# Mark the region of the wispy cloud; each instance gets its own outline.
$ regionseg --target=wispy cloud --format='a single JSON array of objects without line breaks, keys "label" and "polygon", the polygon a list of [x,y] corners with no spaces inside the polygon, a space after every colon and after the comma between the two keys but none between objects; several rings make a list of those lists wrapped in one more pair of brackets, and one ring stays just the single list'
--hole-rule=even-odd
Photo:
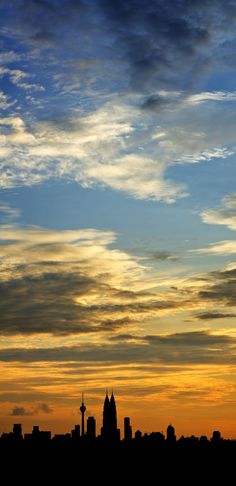
[{"label": "wispy cloud", "polygon": [[223,319],[234,318],[236,317],[236,313],[231,313],[216,311],[208,311],[204,312],[201,312],[195,315],[196,318],[205,321],[217,319]]},{"label": "wispy cloud", "polygon": [[201,215],[203,222],[209,224],[224,225],[228,227],[229,229],[236,230],[236,193],[231,193],[233,194],[228,195],[223,198],[221,207],[213,209],[209,209],[202,212]]},{"label": "wispy cloud", "polygon": [[213,101],[211,102],[218,101],[227,101],[231,102],[236,100],[236,92],[213,91],[215,92],[205,92],[193,94],[189,96],[186,96],[184,101],[188,104],[193,104],[191,105],[202,103],[204,103],[208,101]]},{"label": "wispy cloud", "polygon": [[236,241],[234,240],[225,240],[227,241],[222,241],[210,244],[208,247],[191,250],[189,250],[190,253],[203,254],[222,255],[226,255],[235,254],[236,252]]},{"label": "wispy cloud", "polygon": [[236,286],[236,269],[235,264],[228,268],[221,270],[210,272],[206,277],[206,281],[207,285],[203,288],[199,290],[199,296],[202,301],[215,302],[219,305],[225,305],[225,309],[230,307],[235,308]]},{"label": "wispy cloud", "polygon": [[26,81],[29,76],[29,74],[28,74],[23,71],[19,69],[14,69],[2,67],[0,67],[0,79],[4,76],[8,76],[11,82],[16,86],[24,90],[35,91],[43,91],[46,89],[45,88],[37,83],[29,83]]},{"label": "wispy cloud", "polygon": [[19,61],[21,57],[19,53],[17,53],[13,50],[7,50],[3,51],[3,49],[0,54],[0,65],[6,66],[7,65],[12,63],[16,61]]},{"label": "wispy cloud", "polygon": [[2,91],[0,91],[0,109],[2,110],[6,110],[11,107],[13,103],[10,101],[8,96]]},{"label": "wispy cloud", "polygon": [[144,336],[140,338],[136,337],[136,343],[123,341],[117,343],[97,345],[91,345],[71,346],[56,348],[45,348],[31,349],[25,348],[0,350],[0,361],[29,362],[51,361],[54,362],[99,362],[104,364],[104,362],[117,363],[145,363],[190,365],[193,364],[228,364],[235,363],[236,357],[235,353],[236,349],[236,343],[235,338],[225,335],[215,335],[205,331],[197,331],[199,332],[180,333],[165,335],[152,335]]},{"label": "wispy cloud", "polygon": [[[2,172],[0,181],[1,187],[12,187],[23,184],[30,185],[38,183],[50,178],[62,178],[76,181],[84,187],[108,187],[125,193],[135,198],[160,200],[169,203],[187,195],[187,190],[183,184],[167,178],[167,172],[170,167],[181,164],[203,163],[219,158],[226,158],[235,152],[231,145],[235,142],[234,122],[235,110],[224,111],[224,97],[218,98],[215,108],[203,112],[200,106],[178,107],[175,112],[164,112],[162,116],[145,114],[140,110],[141,96],[125,97],[120,96],[110,99],[93,112],[76,115],[75,111],[69,118],[58,118],[34,123],[31,127],[17,114],[1,119],[2,135]],[[213,126],[211,122],[215,109],[216,121]],[[165,99],[169,93],[160,95]]]},{"label": "wispy cloud", "polygon": [[7,223],[11,223],[18,219],[21,213],[19,209],[18,208],[14,208],[12,207],[7,204],[3,203],[0,200],[0,224]]}]

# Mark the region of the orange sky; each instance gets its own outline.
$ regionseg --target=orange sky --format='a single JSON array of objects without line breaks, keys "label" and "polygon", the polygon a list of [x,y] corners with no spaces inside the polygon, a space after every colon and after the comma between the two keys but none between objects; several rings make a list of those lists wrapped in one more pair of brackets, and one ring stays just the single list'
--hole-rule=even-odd
[{"label": "orange sky", "polygon": [[70,431],[76,423],[80,423],[80,414],[81,390],[85,390],[85,399],[87,408],[86,415],[95,415],[97,422],[97,433],[99,433],[101,425],[104,395],[103,382],[111,389],[113,385],[116,397],[119,426],[123,434],[123,416],[130,416],[134,431],[140,428],[143,432],[164,431],[170,422],[175,426],[177,435],[202,435],[206,434],[210,437],[213,430],[220,429],[223,435],[231,438],[236,436],[235,402],[235,383],[233,379],[233,370],[231,366],[189,366],[132,365],[105,366],[99,363],[95,366],[88,364],[83,371],[83,379],[78,363],[65,363],[66,368],[60,363],[44,363],[20,366],[16,363],[1,365],[1,395],[5,400],[0,417],[1,431],[11,430],[13,423],[22,422],[25,432],[30,431],[33,425],[39,424],[42,429],[51,430],[55,433]]}]

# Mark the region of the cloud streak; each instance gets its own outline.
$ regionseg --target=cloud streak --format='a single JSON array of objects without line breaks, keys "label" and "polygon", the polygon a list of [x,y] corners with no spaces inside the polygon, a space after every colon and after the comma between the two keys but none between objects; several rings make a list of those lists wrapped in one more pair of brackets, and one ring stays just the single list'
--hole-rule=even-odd
[{"label": "cloud streak", "polygon": [[1,224],[4,223],[11,223],[19,218],[20,214],[20,213],[19,209],[15,208],[12,207],[7,204],[3,203],[0,202],[0,220]]},{"label": "cloud streak", "polygon": [[196,249],[194,250],[190,250],[190,253],[202,254],[217,255],[228,255],[235,254],[236,252],[236,241],[234,240],[225,240],[227,241],[222,241],[210,244],[208,247]]},{"label": "cloud streak", "polygon": [[27,79],[29,75],[23,71],[19,69],[13,69],[0,67],[0,78],[3,78],[4,76],[8,76],[11,82],[16,86],[24,90],[33,91],[43,91],[46,89],[43,87],[36,83],[30,83],[26,82],[26,78]]},{"label": "cloud streak", "polygon": [[199,291],[199,296],[202,301],[207,301],[218,302],[218,305],[224,304],[226,307],[235,306],[236,288],[236,268],[232,264],[232,267],[227,268],[223,270],[215,271],[208,274],[208,286],[205,287],[205,289]]},{"label": "cloud streak", "polygon": [[140,337],[135,337],[136,343],[132,342],[121,341],[115,344],[91,345],[72,346],[53,348],[47,348],[29,349],[25,348],[19,349],[15,348],[4,350],[0,350],[0,360],[8,362],[23,362],[27,363],[45,361],[58,362],[98,362],[102,363],[106,362],[111,363],[145,363],[191,365],[196,364],[235,364],[236,356],[236,343],[235,338],[225,335],[215,335],[205,331],[200,331],[196,332],[181,333],[166,335],[151,335]]},{"label": "cloud streak", "polygon": [[207,320],[222,319],[235,318],[236,316],[236,314],[234,313],[220,312],[214,311],[206,311],[208,312],[203,312],[196,314],[196,318],[205,321],[203,320],[209,321]]},{"label": "cloud streak", "polygon": [[201,213],[201,217],[204,223],[210,224],[223,225],[227,226],[230,230],[236,230],[236,194],[232,192],[232,194],[225,196],[222,201],[222,206],[218,208],[214,209],[210,209],[206,210]]}]

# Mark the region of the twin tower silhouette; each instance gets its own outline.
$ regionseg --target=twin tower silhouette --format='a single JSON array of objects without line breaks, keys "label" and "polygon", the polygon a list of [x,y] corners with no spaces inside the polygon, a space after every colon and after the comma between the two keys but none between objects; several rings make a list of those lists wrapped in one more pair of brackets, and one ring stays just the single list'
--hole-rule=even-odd
[{"label": "twin tower silhouette", "polygon": [[[106,439],[115,440],[120,440],[120,431],[117,427],[117,414],[115,398],[113,393],[113,391],[109,400],[108,392],[107,391],[104,402],[103,413],[103,424],[101,430],[101,436]],[[84,397],[82,394],[82,403],[80,409],[82,417],[81,430],[82,436],[86,435],[85,434],[84,417],[86,409],[84,402]],[[90,421],[94,420],[94,417],[89,417]]]}]

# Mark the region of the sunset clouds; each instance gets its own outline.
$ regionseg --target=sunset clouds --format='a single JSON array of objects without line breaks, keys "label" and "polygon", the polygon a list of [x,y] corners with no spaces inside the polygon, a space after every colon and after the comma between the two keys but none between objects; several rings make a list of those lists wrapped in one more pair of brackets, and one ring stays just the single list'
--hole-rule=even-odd
[{"label": "sunset clouds", "polygon": [[[23,228],[8,225],[2,227],[0,235],[1,241],[0,253],[2,270],[1,275],[1,333],[8,335],[20,333],[26,334],[45,333],[62,335],[92,333],[110,333],[135,326],[142,332],[145,320],[158,316],[200,308],[208,302],[217,300],[218,304],[234,306],[235,292],[235,268],[222,269],[185,279],[173,275],[175,279],[175,288],[156,271],[151,270],[144,258],[138,258],[114,248],[115,234],[111,232],[103,232],[91,229],[85,230],[52,231],[37,227]],[[202,248],[198,253],[205,253]]]}]

